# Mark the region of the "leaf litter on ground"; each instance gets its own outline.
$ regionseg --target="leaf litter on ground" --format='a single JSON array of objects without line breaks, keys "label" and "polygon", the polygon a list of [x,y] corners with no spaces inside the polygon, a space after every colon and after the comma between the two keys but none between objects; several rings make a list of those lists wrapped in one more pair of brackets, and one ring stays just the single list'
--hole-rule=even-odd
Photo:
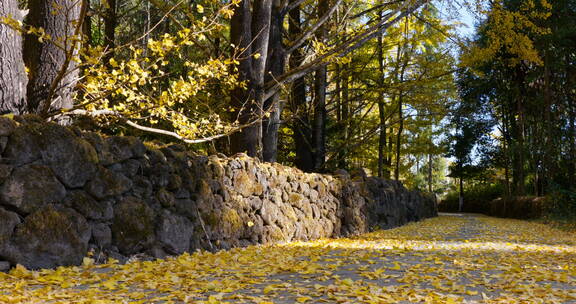
[{"label": "leaf litter on ground", "polygon": [[438,217],[388,230],[381,230],[355,237],[238,248],[214,253],[199,252],[153,261],[136,261],[122,265],[113,260],[96,266],[90,258],[85,258],[82,266],[33,271],[17,266],[8,273],[0,273],[0,303],[277,303],[576,303],[576,234],[554,229],[539,223],[472,215],[443,215]]}]

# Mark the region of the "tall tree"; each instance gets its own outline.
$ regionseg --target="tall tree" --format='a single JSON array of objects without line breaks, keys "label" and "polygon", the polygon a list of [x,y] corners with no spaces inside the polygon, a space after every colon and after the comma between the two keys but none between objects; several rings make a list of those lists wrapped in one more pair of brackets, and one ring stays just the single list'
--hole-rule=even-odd
[{"label": "tall tree", "polygon": [[268,47],[271,19],[272,1],[258,0],[253,1],[247,0],[242,0],[236,9],[231,22],[231,40],[234,45],[239,47],[241,60],[239,66],[240,81],[246,81],[246,88],[236,88],[232,93],[232,102],[237,110],[238,121],[240,125],[248,125],[232,136],[233,140],[232,152],[246,152],[251,156],[262,158],[263,149],[262,144],[262,127],[261,120],[264,114],[264,93],[263,89],[265,78],[266,63],[268,56]]},{"label": "tall tree", "polygon": [[[22,58],[22,37],[20,32],[4,23],[0,22],[0,113],[14,113],[19,114],[24,112],[26,107],[26,94],[27,76],[25,72],[25,67]],[[18,0],[4,0],[0,2],[0,21],[4,18],[11,18],[11,21],[22,20],[23,16],[18,8]]]},{"label": "tall tree", "polygon": [[29,112],[45,114],[54,109],[71,108],[73,104],[74,87],[78,79],[77,63],[72,57],[77,56],[80,42],[81,26],[83,19],[83,14],[84,1],[70,0],[56,0],[52,1],[36,0],[30,0],[28,4],[29,8],[29,13],[26,20],[28,25],[34,28],[43,28],[47,36],[43,42],[37,35],[30,34],[25,37],[24,46],[24,59],[29,71],[29,80],[27,88],[27,107]]},{"label": "tall tree", "polygon": [[[314,163],[313,167],[315,171],[319,171],[323,169],[326,157],[326,102],[327,80],[328,74],[326,65],[322,65],[315,71],[314,94],[314,113],[313,132],[312,136],[313,146]],[[322,18],[327,13],[329,8],[329,4],[328,0],[320,0],[318,3],[318,19]],[[328,33],[328,29],[326,25],[322,25],[317,33],[317,40],[321,43],[326,43]]]}]

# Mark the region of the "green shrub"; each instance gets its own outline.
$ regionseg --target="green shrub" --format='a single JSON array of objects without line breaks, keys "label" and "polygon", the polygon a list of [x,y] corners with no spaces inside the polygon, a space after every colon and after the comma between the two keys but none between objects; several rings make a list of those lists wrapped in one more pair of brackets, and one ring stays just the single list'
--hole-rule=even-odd
[{"label": "green shrub", "polygon": [[[464,197],[463,212],[490,214],[490,202],[495,199],[502,196],[505,193],[503,185],[499,184],[479,184],[464,188]],[[444,212],[458,212],[458,205],[459,195],[458,191],[451,191],[439,204],[439,211]]]},{"label": "green shrub", "polygon": [[563,219],[576,219],[576,189],[564,189],[557,187],[549,196],[550,201],[551,205],[550,215],[556,218]]}]

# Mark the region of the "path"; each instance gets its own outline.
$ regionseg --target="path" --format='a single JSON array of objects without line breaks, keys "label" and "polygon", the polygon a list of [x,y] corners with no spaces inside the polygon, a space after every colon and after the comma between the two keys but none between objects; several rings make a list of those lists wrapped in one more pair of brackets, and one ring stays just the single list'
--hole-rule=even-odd
[{"label": "path", "polygon": [[480,303],[576,303],[576,236],[530,222],[469,215],[442,215],[442,216],[395,229],[371,233],[355,238],[292,243],[278,246],[258,246],[215,253],[198,253],[156,262],[135,262],[125,265],[110,265],[61,268],[55,271],[30,272],[19,267],[8,274],[0,274],[0,303],[78,302],[97,303],[125,302],[136,303],[162,302],[219,303]]}]

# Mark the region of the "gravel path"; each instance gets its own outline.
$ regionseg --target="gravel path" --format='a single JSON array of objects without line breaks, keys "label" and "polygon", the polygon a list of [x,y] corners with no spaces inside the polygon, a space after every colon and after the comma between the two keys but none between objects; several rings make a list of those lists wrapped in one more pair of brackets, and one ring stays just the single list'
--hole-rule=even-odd
[{"label": "gravel path", "polygon": [[148,303],[188,302],[193,303],[576,303],[576,236],[537,223],[464,214],[443,214],[438,217],[391,230],[379,231],[352,238],[330,239],[271,246],[257,246],[213,253],[198,253],[152,262],[135,262],[124,265],[109,264],[105,265],[61,268],[55,271],[32,272],[19,268],[8,274],[0,274],[0,303],[70,303],[109,303],[113,302]]}]

